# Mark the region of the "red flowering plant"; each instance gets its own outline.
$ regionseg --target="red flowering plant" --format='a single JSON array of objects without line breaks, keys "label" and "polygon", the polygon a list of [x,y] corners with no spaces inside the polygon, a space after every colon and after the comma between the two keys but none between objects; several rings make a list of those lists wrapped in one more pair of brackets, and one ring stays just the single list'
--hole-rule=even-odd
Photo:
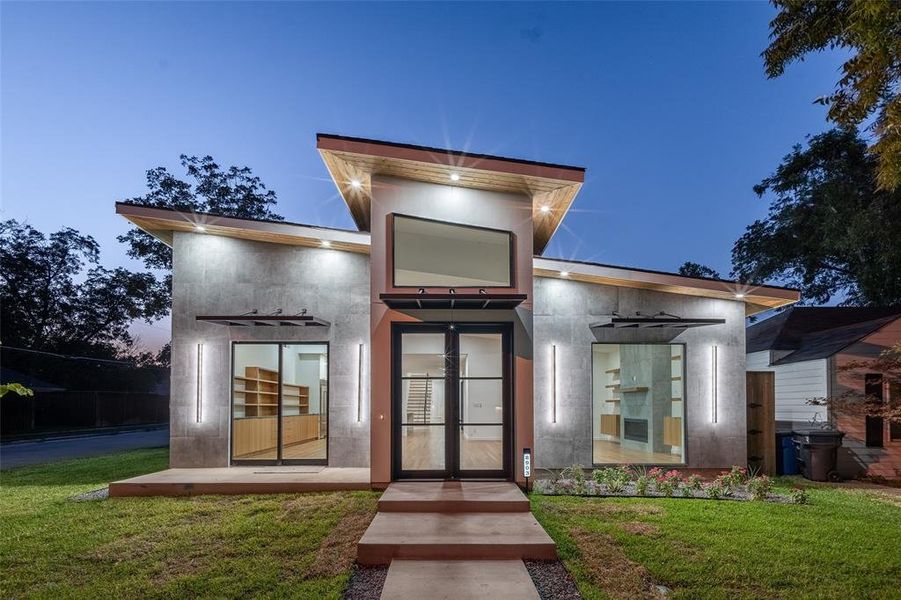
[{"label": "red flowering plant", "polygon": [[677,470],[673,469],[664,473],[659,474],[657,478],[656,485],[657,490],[665,496],[670,497],[681,482],[681,473]]}]

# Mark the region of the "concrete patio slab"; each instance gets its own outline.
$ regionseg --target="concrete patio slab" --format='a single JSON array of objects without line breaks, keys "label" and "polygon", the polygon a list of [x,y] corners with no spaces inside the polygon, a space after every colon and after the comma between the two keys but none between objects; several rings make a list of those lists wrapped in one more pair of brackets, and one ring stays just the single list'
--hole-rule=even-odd
[{"label": "concrete patio slab", "polygon": [[370,490],[370,470],[366,468],[333,468],[317,466],[293,466],[277,467],[258,466],[253,467],[201,468],[187,468],[171,469],[110,483],[110,497],[141,496],[186,496],[212,494],[265,494],[325,491]]},{"label": "concrete patio slab", "polygon": [[496,560],[519,559],[551,560],[557,558],[554,542],[529,512],[504,513],[420,513],[378,512],[358,544],[358,562],[369,565],[388,564],[395,559],[444,560]]},{"label": "concrete patio slab", "polygon": [[509,600],[537,600],[539,596],[522,560],[429,561],[395,560],[391,563],[381,597],[382,600],[417,600],[425,597],[431,600],[484,599]]},{"label": "concrete patio slab", "polygon": [[470,481],[436,481],[432,482],[397,482],[390,484],[380,499],[378,504],[379,512],[482,512],[528,512],[530,508],[529,501],[516,485],[510,482]]}]

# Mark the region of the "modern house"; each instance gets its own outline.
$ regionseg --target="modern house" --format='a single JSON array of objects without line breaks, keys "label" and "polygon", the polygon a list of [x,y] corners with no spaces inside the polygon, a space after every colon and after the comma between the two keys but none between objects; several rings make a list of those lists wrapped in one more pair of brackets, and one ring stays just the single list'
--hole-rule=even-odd
[{"label": "modern house", "polygon": [[745,316],[798,301],[798,292],[774,286],[747,287],[728,281],[545,257],[543,253],[585,181],[582,168],[387,142],[319,134],[316,146],[359,231],[197,214],[119,203],[117,213],[173,247],[171,459],[172,467],[216,467],[265,464],[307,464],[368,468],[375,488],[400,479],[502,479],[524,483],[527,454],[533,467],[628,463],[717,469],[746,462]]},{"label": "modern house", "polygon": [[901,342],[901,308],[792,307],[747,328],[747,371],[752,372],[773,371],[776,427],[781,430],[803,429],[831,423],[845,433],[838,463],[839,471],[848,478],[865,474],[895,479],[901,477],[901,426],[873,416],[831,415],[819,400],[840,397],[849,392],[883,399],[896,398],[901,391],[893,388],[883,374],[872,368],[873,359],[886,349]]}]

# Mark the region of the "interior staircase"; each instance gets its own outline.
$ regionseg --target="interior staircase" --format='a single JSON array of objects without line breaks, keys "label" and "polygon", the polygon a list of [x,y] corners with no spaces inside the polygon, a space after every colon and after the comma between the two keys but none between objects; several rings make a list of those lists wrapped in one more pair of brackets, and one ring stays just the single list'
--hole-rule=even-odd
[{"label": "interior staircase", "polygon": [[[408,386],[406,423],[429,423],[431,419],[432,387],[432,379],[414,379],[409,381]],[[427,372],[424,377],[429,377]]]},{"label": "interior staircase", "polygon": [[528,500],[514,483],[506,482],[421,481],[391,483],[379,501],[377,514],[358,544],[357,562],[366,565],[390,565],[382,599],[424,598],[539,598],[522,560],[556,560],[556,545],[531,514]]}]

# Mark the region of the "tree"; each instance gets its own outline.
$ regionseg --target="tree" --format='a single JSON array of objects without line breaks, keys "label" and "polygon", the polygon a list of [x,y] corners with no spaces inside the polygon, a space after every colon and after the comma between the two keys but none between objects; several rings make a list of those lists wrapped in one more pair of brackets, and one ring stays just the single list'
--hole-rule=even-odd
[{"label": "tree", "polygon": [[134,273],[123,268],[109,269],[98,266],[99,246],[94,239],[68,227],[47,236],[26,224],[9,220],[0,222],[0,309],[3,345],[97,357],[118,357],[134,351],[134,340],[127,329],[133,320],[139,319],[151,323],[167,313],[168,295],[166,288],[149,273]]},{"label": "tree", "polygon": [[717,271],[705,265],[688,261],[687,261],[679,267],[678,272],[681,275],[689,277],[704,278],[709,278],[720,279],[721,277]]},{"label": "tree", "polygon": [[802,60],[810,53],[839,47],[851,54],[844,64],[834,92],[816,100],[829,106],[828,119],[843,127],[855,128],[874,116],[871,127],[877,137],[872,149],[879,157],[878,182],[882,189],[897,189],[901,184],[901,57],[901,3],[894,1],[864,0],[771,0],[779,12],[770,24],[770,44],[763,54],[767,77],[780,77],[788,64]]},{"label": "tree", "polygon": [[[276,220],[284,219],[270,209],[277,203],[276,192],[267,189],[258,176],[253,175],[250,168],[232,166],[223,171],[211,156],[202,157],[180,155],[180,161],[186,171],[189,181],[181,180],[169,173],[165,167],[158,167],[147,171],[146,176],[148,191],[145,195],[131,199],[127,202],[145,206],[174,209],[191,213],[202,212],[231,217]],[[138,229],[133,229],[116,239],[128,246],[127,255],[140,260],[150,269],[171,270],[171,249],[152,236]],[[167,276],[167,288],[170,282]]]},{"label": "tree", "polygon": [[734,245],[732,252],[733,276],[743,282],[760,283],[769,279],[780,279],[801,290],[803,302],[823,304],[836,295],[847,305],[891,305],[901,303],[901,190],[891,191],[880,189],[876,183],[877,160],[867,149],[866,144],[854,130],[836,129],[809,138],[807,148],[797,145],[783,160],[774,173],[753,188],[758,196],[773,195],[767,218],[753,222]]}]

